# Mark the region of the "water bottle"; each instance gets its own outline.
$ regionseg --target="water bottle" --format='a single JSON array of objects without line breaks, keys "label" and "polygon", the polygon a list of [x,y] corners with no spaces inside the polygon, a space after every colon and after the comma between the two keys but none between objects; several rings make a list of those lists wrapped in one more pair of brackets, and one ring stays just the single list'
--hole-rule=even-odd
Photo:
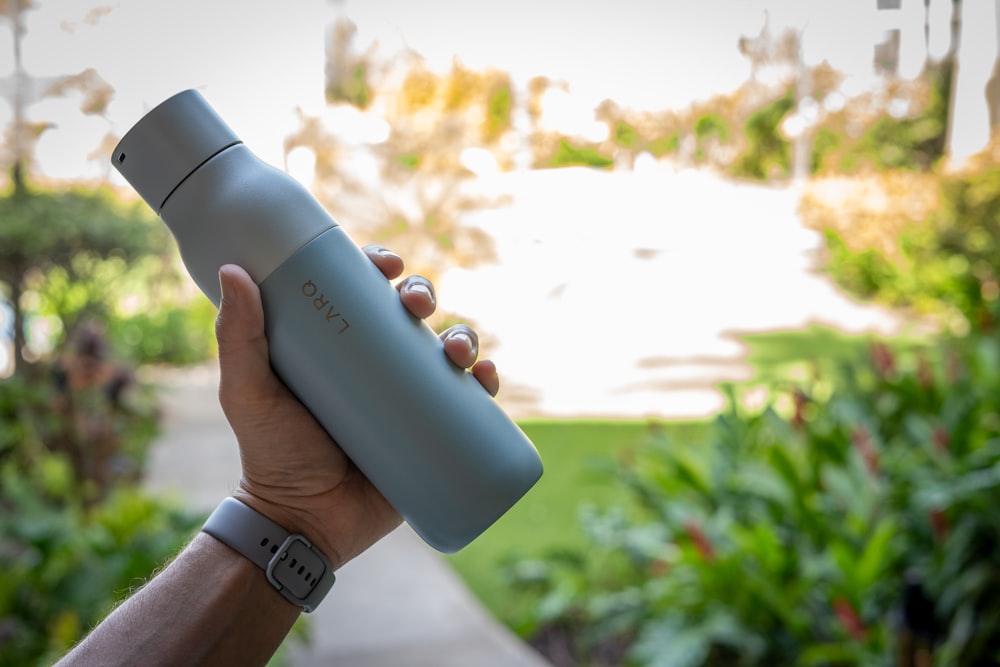
[{"label": "water bottle", "polygon": [[467,370],[458,368],[446,357],[441,340],[426,324],[406,311],[396,290],[316,199],[290,176],[258,159],[196,91],[189,89],[169,98],[143,116],[112,151],[112,164],[170,228],[190,276],[217,307],[221,299],[217,270],[226,263],[241,265],[260,287],[272,366],[281,379],[422,539],[441,552],[455,552],[471,542],[517,502],[542,475],[542,463],[532,443]]}]

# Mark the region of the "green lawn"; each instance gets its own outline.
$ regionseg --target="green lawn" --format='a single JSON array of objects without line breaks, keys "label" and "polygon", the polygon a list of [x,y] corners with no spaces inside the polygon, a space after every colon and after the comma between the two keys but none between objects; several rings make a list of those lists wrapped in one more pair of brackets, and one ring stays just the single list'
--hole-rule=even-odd
[{"label": "green lawn", "polygon": [[[513,595],[501,577],[501,565],[512,557],[541,557],[551,548],[587,546],[577,518],[580,505],[609,506],[623,502],[627,496],[612,473],[617,461],[649,437],[649,423],[645,421],[591,421],[531,420],[519,424],[540,452],[545,468],[542,478],[526,496],[484,534],[460,552],[449,557],[450,562],[478,598],[502,621],[511,622],[516,614],[517,596]],[[669,430],[669,437],[678,442],[696,441],[707,432],[707,422],[657,422],[658,427]]]}]

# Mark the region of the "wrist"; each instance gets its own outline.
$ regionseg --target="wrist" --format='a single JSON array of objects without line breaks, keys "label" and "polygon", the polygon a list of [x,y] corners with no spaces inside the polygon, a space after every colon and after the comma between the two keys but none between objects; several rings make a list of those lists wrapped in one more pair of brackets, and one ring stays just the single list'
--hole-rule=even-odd
[{"label": "wrist", "polygon": [[290,533],[301,535],[310,541],[326,557],[334,571],[338,570],[346,561],[340,557],[340,551],[321,527],[314,514],[305,509],[293,507],[267,499],[260,494],[254,493],[242,479],[236,490],[232,493],[233,497],[280,526]]},{"label": "wrist", "polygon": [[292,532],[235,497],[231,497],[222,501],[201,529],[245,558],[259,569],[268,583],[287,600],[308,612],[313,611],[325,597],[335,582],[333,568],[323,553],[307,538],[300,533]]},{"label": "wrist", "polygon": [[[214,561],[214,566],[225,572],[230,580],[222,586],[228,596],[241,599],[252,600],[258,605],[267,602],[283,609],[287,609],[297,614],[301,612],[301,608],[289,602],[260,574],[260,568],[229,545],[209,533],[199,532],[192,541],[191,546],[201,558],[206,561]],[[238,589],[239,593],[234,593],[232,589]]]}]

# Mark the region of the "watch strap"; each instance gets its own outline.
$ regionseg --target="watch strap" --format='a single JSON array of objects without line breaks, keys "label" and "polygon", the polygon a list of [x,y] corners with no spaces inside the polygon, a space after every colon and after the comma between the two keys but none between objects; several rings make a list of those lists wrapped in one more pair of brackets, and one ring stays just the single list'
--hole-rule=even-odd
[{"label": "watch strap", "polygon": [[333,586],[335,579],[332,567],[326,557],[302,535],[290,533],[271,520],[235,498],[225,498],[208,519],[201,529],[236,551],[265,571],[267,579],[287,600],[303,608],[307,613],[313,611]]}]

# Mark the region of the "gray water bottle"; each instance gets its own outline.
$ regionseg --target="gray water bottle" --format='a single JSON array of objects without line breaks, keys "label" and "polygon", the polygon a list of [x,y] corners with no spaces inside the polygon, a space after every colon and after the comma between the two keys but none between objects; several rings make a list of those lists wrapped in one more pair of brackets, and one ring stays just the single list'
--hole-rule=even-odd
[{"label": "gray water bottle", "polygon": [[219,306],[218,268],[228,262],[242,266],[260,286],[272,366],[285,383],[409,524],[428,544],[445,553],[459,550],[483,532],[525,494],[543,472],[535,447],[468,371],[451,364],[436,333],[402,306],[397,291],[308,191],[288,175],[256,158],[197,92],[189,89],[168,99],[142,117],[113,150],[112,164],[171,228],[187,270],[204,293]]}]

